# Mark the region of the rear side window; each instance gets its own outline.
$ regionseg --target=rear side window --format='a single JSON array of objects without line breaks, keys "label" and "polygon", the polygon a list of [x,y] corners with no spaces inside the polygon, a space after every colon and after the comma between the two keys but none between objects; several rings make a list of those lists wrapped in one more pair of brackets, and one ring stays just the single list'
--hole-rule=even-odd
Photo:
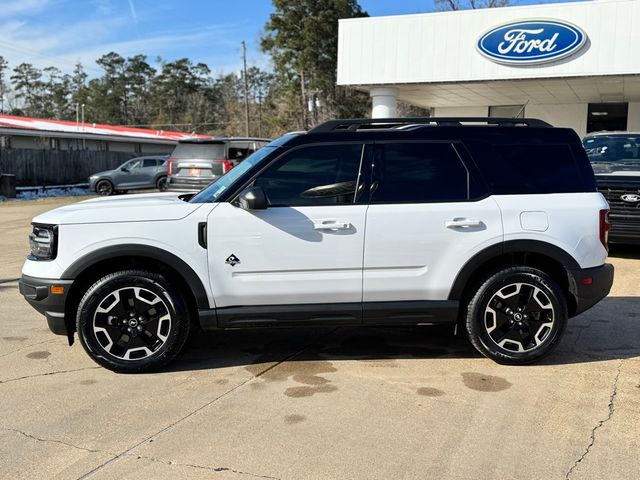
[{"label": "rear side window", "polygon": [[523,194],[546,193],[561,193],[585,191],[584,184],[580,171],[569,145],[565,144],[517,144],[511,145],[494,145],[490,154],[485,156],[481,169],[494,194]]},{"label": "rear side window", "polygon": [[153,167],[157,166],[157,162],[158,163],[156,159],[144,159],[143,166],[144,168],[149,167]]},{"label": "rear side window", "polygon": [[447,143],[391,143],[376,145],[371,203],[418,203],[464,201],[468,200],[468,173],[452,145]]}]

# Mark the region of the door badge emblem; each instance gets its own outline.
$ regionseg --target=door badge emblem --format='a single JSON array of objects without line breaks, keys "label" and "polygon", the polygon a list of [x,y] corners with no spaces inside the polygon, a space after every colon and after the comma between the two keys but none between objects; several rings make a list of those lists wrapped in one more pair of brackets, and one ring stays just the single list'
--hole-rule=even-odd
[{"label": "door badge emblem", "polygon": [[233,254],[232,254],[226,259],[225,263],[230,265],[233,267],[237,264],[241,263],[240,262],[240,259]]}]

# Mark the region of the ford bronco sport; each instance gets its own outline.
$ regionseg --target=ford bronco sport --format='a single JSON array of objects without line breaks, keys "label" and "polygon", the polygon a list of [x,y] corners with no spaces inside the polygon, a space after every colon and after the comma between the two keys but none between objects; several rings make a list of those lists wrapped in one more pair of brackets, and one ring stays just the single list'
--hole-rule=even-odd
[{"label": "ford bronco sport", "polygon": [[89,200],[50,211],[33,219],[31,252],[24,266],[19,288],[29,303],[46,316],[51,331],[73,338],[76,331],[86,352],[100,365],[119,372],[148,372],[170,362],[182,348],[191,328],[215,329],[323,325],[422,325],[447,324],[465,331],[478,352],[500,363],[525,364],[541,358],[557,345],[570,318],[588,309],[608,294],[613,280],[613,267],[607,263],[608,204],[597,190],[591,166],[576,132],[531,119],[404,118],[330,121],[305,133],[287,134],[258,151],[196,195],[156,194]]}]

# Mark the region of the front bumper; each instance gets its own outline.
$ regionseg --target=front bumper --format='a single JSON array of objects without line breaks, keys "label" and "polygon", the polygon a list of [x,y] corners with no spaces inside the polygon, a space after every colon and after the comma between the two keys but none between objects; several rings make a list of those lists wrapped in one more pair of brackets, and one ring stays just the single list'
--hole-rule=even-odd
[{"label": "front bumper", "polygon": [[589,309],[609,294],[613,283],[614,275],[614,267],[610,264],[605,264],[598,267],[583,269],[569,271],[569,288],[571,292],[576,300],[576,310],[574,315],[577,315]]},{"label": "front bumper", "polygon": [[[54,334],[61,335],[69,335],[65,318],[65,305],[69,290],[73,282],[72,280],[66,280],[44,279],[22,275],[19,284],[19,291],[31,306],[46,317],[49,328]],[[64,293],[58,294],[52,293],[51,288],[54,286],[64,287]]]}]

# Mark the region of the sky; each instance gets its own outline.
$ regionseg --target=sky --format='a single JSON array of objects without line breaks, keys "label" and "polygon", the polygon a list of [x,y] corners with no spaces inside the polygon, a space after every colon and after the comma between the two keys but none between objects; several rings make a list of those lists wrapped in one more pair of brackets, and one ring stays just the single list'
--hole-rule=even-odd
[{"label": "sky", "polygon": [[[261,53],[259,45],[263,27],[272,11],[271,0],[0,0],[0,54],[8,60],[11,68],[22,62],[29,62],[40,68],[54,66],[65,72],[70,72],[77,61],[82,62],[89,76],[100,75],[100,70],[94,61],[103,54],[114,51],[124,56],[145,54],[153,65],[159,56],[166,60],[188,57],[194,62],[204,62],[216,73],[238,71],[241,67],[241,42],[246,40],[249,64],[269,68],[269,58]],[[432,12],[435,8],[432,0],[360,0],[360,5],[372,16]],[[516,4],[541,3],[535,0],[517,0]]]}]

